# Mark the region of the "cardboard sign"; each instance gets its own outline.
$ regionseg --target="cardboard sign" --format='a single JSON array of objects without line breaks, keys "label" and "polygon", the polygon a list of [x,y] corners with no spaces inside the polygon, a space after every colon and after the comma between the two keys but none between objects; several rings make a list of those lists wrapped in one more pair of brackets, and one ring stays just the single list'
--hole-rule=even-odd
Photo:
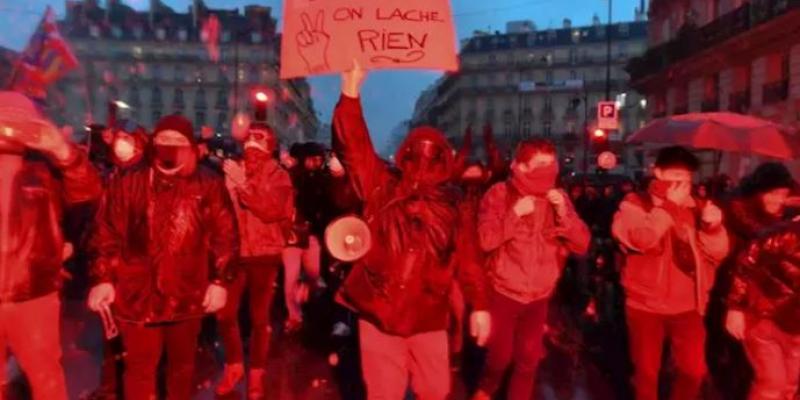
[{"label": "cardboard sign", "polygon": [[333,73],[349,70],[356,58],[364,69],[406,69],[415,68],[454,71],[458,69],[457,48],[451,9],[447,0],[284,0],[284,28],[281,53],[281,79],[304,76]]},{"label": "cardboard sign", "polygon": [[602,101],[598,103],[597,111],[598,127],[605,130],[614,130],[618,129],[618,114],[617,110],[616,103],[612,101]]}]

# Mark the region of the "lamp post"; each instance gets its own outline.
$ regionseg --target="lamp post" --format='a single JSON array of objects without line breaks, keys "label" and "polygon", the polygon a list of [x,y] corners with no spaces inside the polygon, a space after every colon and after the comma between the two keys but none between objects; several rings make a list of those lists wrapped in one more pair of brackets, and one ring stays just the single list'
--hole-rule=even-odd
[{"label": "lamp post", "polygon": [[612,8],[613,0],[608,0],[608,22],[607,26],[605,30],[607,46],[606,63],[606,74],[605,97],[606,102],[611,100],[611,59],[612,49],[611,51],[612,43],[611,33],[612,21]]}]

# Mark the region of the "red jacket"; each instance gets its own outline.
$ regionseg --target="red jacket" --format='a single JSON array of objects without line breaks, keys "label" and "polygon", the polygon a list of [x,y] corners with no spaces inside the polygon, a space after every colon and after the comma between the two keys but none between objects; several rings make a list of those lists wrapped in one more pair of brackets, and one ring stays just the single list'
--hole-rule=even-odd
[{"label": "red jacket", "polygon": [[[361,317],[376,325],[386,333],[402,336],[446,329],[451,285],[456,278],[459,282],[466,298],[478,311],[486,308],[485,280],[478,261],[479,257],[474,222],[459,207],[461,197],[457,188],[445,183],[423,196],[403,194],[398,187],[399,179],[375,153],[363,116],[359,100],[342,96],[334,115],[334,132],[343,161],[365,203],[365,214],[371,230],[373,246],[366,256],[357,262],[339,293],[339,300],[359,313]],[[397,252],[391,250],[390,237],[384,228],[389,215],[400,216],[401,229],[411,233],[413,239]],[[437,254],[429,251],[426,235],[433,234],[444,234],[447,251]],[[415,223],[409,213],[410,208],[436,214],[437,226]]]},{"label": "red jacket", "polygon": [[254,257],[272,255],[279,255],[285,246],[284,228],[289,222],[294,211],[292,183],[288,173],[274,160],[268,160],[259,171],[247,177],[247,190],[252,198],[258,200],[253,204],[245,205],[239,198],[239,194],[230,180],[226,178],[226,183],[237,216],[240,239],[240,257]]},{"label": "red jacket", "polygon": [[567,215],[562,218],[557,217],[553,208],[545,198],[536,198],[534,212],[521,218],[514,213],[513,206],[520,196],[512,186],[505,181],[491,187],[482,200],[479,213],[479,236],[482,249],[489,253],[488,265],[489,275],[495,290],[504,295],[522,303],[528,303],[548,297],[552,292],[569,253],[585,254],[589,247],[591,235],[587,227],[579,217],[569,201]]},{"label": "red jacket", "polygon": [[73,158],[65,164],[57,165],[53,168],[45,162],[26,160],[22,169],[11,184],[7,215],[0,210],[0,230],[8,226],[8,233],[0,232],[0,250],[0,265],[0,303],[26,301],[52,293],[60,288],[62,277],[64,239],[61,227],[63,207],[94,200],[100,197],[102,190],[98,173],[91,165],[83,152],[75,149]]},{"label": "red jacket", "polygon": [[233,207],[222,176],[200,165],[192,176],[163,181],[149,168],[145,167],[130,171],[113,179],[104,195],[96,217],[96,225],[91,244],[94,250],[95,260],[92,264],[92,276],[95,282],[110,282],[116,289],[115,313],[120,320],[138,323],[158,323],[204,317],[202,303],[207,287],[212,282],[221,284],[233,280],[232,261],[238,253],[238,235]]},{"label": "red jacket", "polygon": [[[676,257],[682,255],[692,260],[697,267],[687,275],[693,284],[692,299],[676,299],[688,303],[701,314],[705,314],[710,288],[714,285],[716,270],[729,251],[729,238],[724,226],[710,230],[696,227],[694,207],[680,207],[666,200],[647,194],[632,193],[625,197],[614,217],[611,233],[619,243],[624,254],[622,283],[626,291],[627,306],[659,314],[673,314],[688,311],[677,308],[668,301],[670,292],[677,280],[683,279],[684,272],[676,268]],[[677,248],[676,237],[684,237],[688,243],[688,248]]]}]

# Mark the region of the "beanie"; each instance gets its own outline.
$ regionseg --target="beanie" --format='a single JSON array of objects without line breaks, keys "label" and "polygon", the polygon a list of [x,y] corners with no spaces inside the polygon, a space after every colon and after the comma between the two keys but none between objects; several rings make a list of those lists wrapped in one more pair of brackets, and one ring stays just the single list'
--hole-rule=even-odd
[{"label": "beanie", "polygon": [[188,139],[192,145],[196,144],[196,140],[194,136],[194,131],[192,123],[184,117],[178,114],[174,114],[161,118],[158,122],[154,131],[155,136],[160,132],[167,130],[172,130],[178,132]]}]

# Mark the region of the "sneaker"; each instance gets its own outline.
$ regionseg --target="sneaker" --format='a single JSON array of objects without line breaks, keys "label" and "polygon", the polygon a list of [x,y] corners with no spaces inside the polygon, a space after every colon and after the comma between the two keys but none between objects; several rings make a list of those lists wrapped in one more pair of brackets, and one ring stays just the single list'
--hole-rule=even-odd
[{"label": "sneaker", "polygon": [[342,322],[338,322],[333,326],[332,335],[332,336],[337,337],[346,337],[351,335],[352,331],[351,329],[346,323]]},{"label": "sneaker", "polygon": [[244,366],[240,363],[235,364],[225,364],[222,378],[216,388],[215,393],[219,396],[224,396],[233,392],[238,384],[244,378]]},{"label": "sneaker", "polygon": [[251,369],[249,373],[248,379],[247,398],[249,400],[263,400],[265,397],[265,388],[264,381],[266,374],[266,369]]}]

